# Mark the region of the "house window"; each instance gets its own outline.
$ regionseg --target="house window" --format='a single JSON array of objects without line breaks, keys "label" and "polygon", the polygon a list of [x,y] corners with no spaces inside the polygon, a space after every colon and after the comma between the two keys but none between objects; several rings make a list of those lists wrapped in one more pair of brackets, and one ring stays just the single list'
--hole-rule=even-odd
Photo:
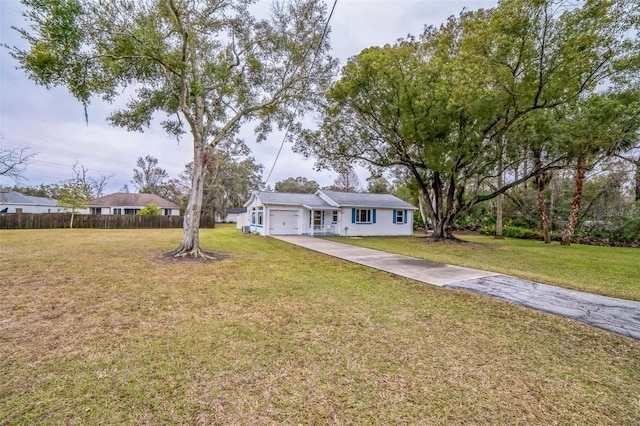
[{"label": "house window", "polygon": [[141,209],[126,209],[125,207],[124,212],[124,214],[127,215],[136,215],[136,213]]},{"label": "house window", "polygon": [[402,210],[395,210],[395,216],[394,223],[399,224],[403,224],[404,222],[404,211]]},{"label": "house window", "polygon": [[263,224],[263,207],[258,207],[257,214],[257,224],[258,226],[262,226]]},{"label": "house window", "polygon": [[254,206],[251,210],[251,224],[254,225],[256,224],[256,209]]},{"label": "house window", "polygon": [[114,208],[113,210],[113,214],[116,215],[122,215],[122,208]]},{"label": "house window", "polygon": [[172,210],[170,209],[164,209],[164,215],[167,216],[171,216],[172,214]]},{"label": "house window", "polygon": [[101,208],[99,207],[91,207],[90,210],[90,214],[94,214],[98,215],[101,214]]},{"label": "house window", "polygon": [[338,212],[339,211],[336,210],[332,211],[332,223],[334,223],[334,224],[338,222]]},{"label": "house window", "polygon": [[356,219],[355,223],[371,223],[372,221],[372,209],[356,209]]}]

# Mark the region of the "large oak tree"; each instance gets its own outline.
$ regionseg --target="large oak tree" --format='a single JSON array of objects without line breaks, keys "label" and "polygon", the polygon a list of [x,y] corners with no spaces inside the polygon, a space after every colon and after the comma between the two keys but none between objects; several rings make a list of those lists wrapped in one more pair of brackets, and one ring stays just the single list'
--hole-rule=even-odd
[{"label": "large oak tree", "polygon": [[[344,167],[345,163],[358,162],[375,171],[401,166],[414,179],[423,195],[435,238],[451,238],[453,222],[477,203],[491,199],[521,183],[560,164],[566,153],[549,158],[524,174],[496,188],[485,183],[526,159],[530,150],[522,146],[526,141],[506,138],[512,126],[534,112],[573,104],[605,83],[621,87],[637,76],[638,46],[632,28],[639,25],[637,1],[584,1],[578,6],[555,0],[504,0],[494,9],[462,13],[438,28],[428,27],[419,41],[411,37],[392,46],[368,48],[350,60],[343,70],[341,79],[329,90],[318,131],[302,130],[298,131],[297,150],[317,158],[321,167]],[[497,159],[505,157],[499,169]]]},{"label": "large oak tree", "polygon": [[254,0],[23,0],[25,18],[30,28],[17,30],[28,43],[27,49],[12,48],[11,53],[32,80],[47,87],[63,85],[86,107],[94,95],[113,102],[126,87],[132,95],[126,106],[113,112],[109,118],[111,124],[139,132],[150,125],[156,111],[163,115],[162,125],[169,134],[179,137],[189,131],[193,144],[193,178],[185,214],[183,238],[174,254],[182,256],[202,256],[199,244],[199,223],[202,201],[205,162],[221,142],[235,137],[243,124],[254,122],[258,141],[263,140],[273,126],[285,127],[314,105],[317,96],[326,90],[336,64],[328,54],[330,46],[326,36],[328,20],[326,7],[321,0],[294,0],[273,4],[267,19],[259,19],[254,16]]}]

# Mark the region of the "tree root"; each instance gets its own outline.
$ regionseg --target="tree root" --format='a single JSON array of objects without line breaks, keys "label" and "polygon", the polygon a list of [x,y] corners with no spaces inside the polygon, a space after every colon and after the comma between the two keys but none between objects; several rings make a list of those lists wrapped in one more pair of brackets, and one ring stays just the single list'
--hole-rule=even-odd
[{"label": "tree root", "polygon": [[169,252],[173,257],[177,258],[199,260],[219,260],[219,256],[214,253],[209,253],[204,251],[199,248],[187,249],[183,247],[178,247],[178,248]]},{"label": "tree root", "polygon": [[213,256],[211,256],[205,252],[199,249],[186,250],[179,248],[178,249],[169,251],[174,257],[190,258],[193,259],[206,259],[213,260],[216,258]]}]

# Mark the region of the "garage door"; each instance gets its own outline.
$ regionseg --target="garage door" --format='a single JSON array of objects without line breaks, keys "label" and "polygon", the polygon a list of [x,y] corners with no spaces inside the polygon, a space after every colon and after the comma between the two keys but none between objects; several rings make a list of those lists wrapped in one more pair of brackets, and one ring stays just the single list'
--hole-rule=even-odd
[{"label": "garage door", "polygon": [[269,231],[270,235],[291,235],[298,234],[298,222],[299,214],[297,211],[285,210],[271,210],[269,216]]}]

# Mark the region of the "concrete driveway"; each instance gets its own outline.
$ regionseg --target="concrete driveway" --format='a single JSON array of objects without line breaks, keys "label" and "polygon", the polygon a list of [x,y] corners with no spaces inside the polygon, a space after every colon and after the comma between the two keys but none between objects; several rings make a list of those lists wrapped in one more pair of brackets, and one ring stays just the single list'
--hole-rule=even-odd
[{"label": "concrete driveway", "polygon": [[418,259],[306,236],[278,236],[274,238],[312,250],[355,263],[367,266],[436,286],[470,291],[504,300],[541,311],[557,315],[640,340],[640,302],[602,296],[524,280],[501,274],[425,261]]}]

